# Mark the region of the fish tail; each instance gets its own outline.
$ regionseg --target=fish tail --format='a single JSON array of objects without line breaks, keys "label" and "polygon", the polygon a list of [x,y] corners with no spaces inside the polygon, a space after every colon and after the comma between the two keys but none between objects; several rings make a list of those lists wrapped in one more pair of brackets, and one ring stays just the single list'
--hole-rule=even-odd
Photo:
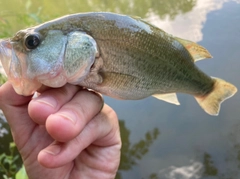
[{"label": "fish tail", "polygon": [[223,80],[218,78],[214,78],[215,82],[212,92],[202,97],[196,97],[195,95],[195,98],[201,107],[203,108],[205,112],[211,115],[218,115],[218,114],[220,110],[220,106],[223,101],[231,97],[237,92],[237,88],[233,85]]}]

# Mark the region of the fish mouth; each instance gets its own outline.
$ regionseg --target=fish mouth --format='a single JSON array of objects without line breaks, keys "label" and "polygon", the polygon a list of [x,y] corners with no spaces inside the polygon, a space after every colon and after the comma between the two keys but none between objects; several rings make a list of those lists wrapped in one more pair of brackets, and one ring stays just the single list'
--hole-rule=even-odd
[{"label": "fish mouth", "polygon": [[41,87],[41,84],[37,84],[31,79],[30,79],[23,75],[24,70],[25,68],[26,70],[24,61],[26,60],[26,57],[24,53],[18,52],[16,53],[14,49],[13,44],[10,39],[5,39],[7,40],[0,40],[0,60],[2,64],[4,70],[8,78],[8,81],[10,81],[14,89],[18,94],[26,96],[32,95],[37,89]]},{"label": "fish mouth", "polygon": [[12,57],[11,52],[12,46],[10,42],[10,40],[0,40],[0,60],[3,68],[7,76],[9,75],[9,69],[11,60],[10,60]]}]

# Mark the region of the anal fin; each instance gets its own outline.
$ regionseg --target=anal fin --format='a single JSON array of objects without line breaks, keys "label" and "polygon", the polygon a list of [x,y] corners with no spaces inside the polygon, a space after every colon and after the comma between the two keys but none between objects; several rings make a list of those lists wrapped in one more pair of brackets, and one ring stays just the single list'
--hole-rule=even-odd
[{"label": "anal fin", "polygon": [[160,100],[164,100],[163,101],[177,105],[180,105],[179,101],[178,101],[176,93],[170,93],[166,94],[157,94],[151,95],[154,97]]}]

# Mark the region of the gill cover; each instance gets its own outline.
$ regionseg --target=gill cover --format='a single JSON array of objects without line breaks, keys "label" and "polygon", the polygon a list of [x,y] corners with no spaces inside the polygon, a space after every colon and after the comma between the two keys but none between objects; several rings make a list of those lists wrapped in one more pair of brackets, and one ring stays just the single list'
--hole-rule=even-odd
[{"label": "gill cover", "polygon": [[[69,82],[73,83],[82,79],[89,73],[91,67],[95,60],[95,56],[98,54],[96,41],[92,37],[82,32],[77,31],[66,34],[59,30],[49,30],[45,37],[37,39],[31,33],[26,35],[24,38],[18,41],[4,40],[0,41],[0,58],[5,71],[16,92],[22,95],[30,95],[32,94],[43,85],[51,87],[60,87]],[[27,50],[19,50],[14,43],[16,43]]]}]

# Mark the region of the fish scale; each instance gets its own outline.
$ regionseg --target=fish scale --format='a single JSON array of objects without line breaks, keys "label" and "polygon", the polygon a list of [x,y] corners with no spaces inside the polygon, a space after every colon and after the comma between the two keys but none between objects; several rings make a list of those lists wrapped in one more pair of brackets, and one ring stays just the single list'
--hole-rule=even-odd
[{"label": "fish scale", "polygon": [[[194,63],[195,61],[207,58],[212,58],[209,52],[203,47],[193,42],[175,37],[152,25],[146,22],[141,19],[118,14],[103,12],[96,13],[85,13],[68,15],[18,32],[16,36],[11,39],[0,41],[0,58],[2,62],[9,79],[17,93],[25,95],[30,95],[43,85],[54,87],[60,87],[67,83],[83,86],[114,98],[120,99],[133,100],[145,98],[152,95],[157,98],[175,104],[179,104],[175,93],[185,93],[193,95],[201,107],[210,115],[218,115],[220,108],[220,104],[226,99],[232,96],[237,92],[237,88],[233,85],[223,80],[216,78],[211,78],[201,71]],[[65,47],[63,55],[53,54],[53,64],[57,64],[57,67],[50,64],[41,63],[41,60],[48,62],[48,54],[38,53],[37,49],[43,49],[47,47],[56,47],[58,43],[63,47]],[[44,64],[37,74],[31,64],[25,61],[33,61],[37,59],[40,63],[36,64],[35,69],[40,64]],[[26,39],[31,39],[31,37],[40,40],[38,44],[28,49],[27,45],[29,45]],[[22,76],[17,71],[25,71],[22,69],[27,69],[31,72]],[[60,38],[55,42],[51,39],[51,35],[56,36],[60,33]],[[69,42],[59,42],[65,37]],[[47,50],[49,54],[53,48],[48,48]],[[80,48],[82,44],[87,44],[84,48]],[[48,74],[59,74],[53,77]],[[35,58],[30,56],[35,53]]]}]

